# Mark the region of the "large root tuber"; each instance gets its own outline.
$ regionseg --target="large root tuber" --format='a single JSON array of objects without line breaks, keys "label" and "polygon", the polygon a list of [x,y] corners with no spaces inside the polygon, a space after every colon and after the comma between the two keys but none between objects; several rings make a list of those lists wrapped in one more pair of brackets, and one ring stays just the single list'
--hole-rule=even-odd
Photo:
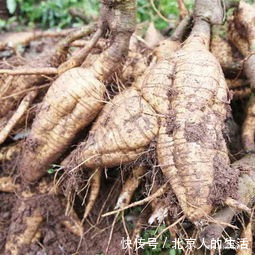
[{"label": "large root tuber", "polygon": [[[62,165],[70,171],[74,168],[81,167],[96,168],[111,167],[132,162],[142,156],[149,150],[148,146],[156,137],[158,133],[160,116],[168,111],[167,96],[168,90],[164,86],[169,83],[168,71],[168,67],[172,65],[166,60],[180,47],[181,39],[189,22],[190,18],[185,18],[180,24],[173,35],[169,40],[162,41],[159,46],[154,51],[158,63],[151,67],[140,77],[136,78],[132,87],[127,89],[120,94],[114,97],[112,101],[105,106],[92,128],[86,141],[79,146],[72,154],[69,160],[65,160]],[[129,181],[123,188],[123,194],[130,194],[129,189]],[[159,82],[160,86],[156,85],[155,80]]]},{"label": "large root tuber", "polygon": [[[5,116],[10,110],[14,110],[16,106],[24,96],[31,87],[44,83],[46,79],[42,74],[49,70],[48,75],[56,74],[55,67],[58,67],[62,62],[66,60],[69,44],[75,40],[87,34],[91,33],[95,29],[91,26],[89,26],[73,32],[65,38],[60,41],[55,48],[52,49],[47,52],[43,52],[23,66],[17,67],[13,70],[6,70],[8,74],[10,72],[12,73],[25,74],[23,75],[15,76],[3,74],[1,81],[4,83],[0,84],[0,101],[1,105],[0,112],[0,117]],[[39,73],[37,68],[40,68]],[[5,70],[2,71],[5,73]],[[32,75],[25,75],[30,74]]]},{"label": "large root tuber", "polygon": [[220,63],[225,75],[226,76],[230,77],[234,77],[239,76],[242,70],[242,66],[241,59],[234,57],[233,50],[233,49],[228,41],[220,36],[219,33],[220,28],[216,27],[213,31],[213,34],[210,46],[210,49],[212,53],[217,59]]},{"label": "large root tuber", "polygon": [[38,180],[44,174],[49,164],[53,163],[68,146],[78,132],[88,125],[96,116],[101,109],[104,103],[104,95],[106,88],[103,83],[117,68],[121,67],[120,62],[123,56],[127,53],[130,37],[134,30],[135,26],[135,0],[120,1],[122,2],[108,1],[103,1],[102,12],[101,10],[100,30],[104,31],[108,28],[112,31],[113,41],[109,48],[99,55],[96,61],[88,68],[74,68],[67,71],[58,78],[51,87],[45,97],[40,110],[33,124],[31,132],[27,139],[19,168],[24,181],[31,182]]},{"label": "large root tuber", "polygon": [[214,192],[215,178],[217,175],[216,171],[226,172],[230,171],[228,153],[224,138],[222,133],[227,112],[227,106],[229,102],[227,87],[224,76],[219,64],[215,58],[208,50],[210,38],[210,23],[198,17],[208,12],[207,20],[214,24],[214,21],[221,21],[219,17],[223,13],[221,6],[216,6],[212,9],[208,9],[210,5],[213,1],[197,1],[195,7],[195,23],[190,36],[184,43],[182,49],[177,52],[172,61],[174,62],[172,74],[169,72],[172,80],[172,84],[169,88],[170,112],[169,109],[165,120],[162,124],[159,134],[157,151],[159,163],[164,174],[170,183],[186,216],[193,221],[197,221],[206,216],[212,211],[212,202],[210,198]]},{"label": "large root tuber", "polygon": [[[254,90],[255,86],[255,57],[254,53],[255,47],[255,4],[251,5],[242,1],[241,1],[238,9],[235,14],[234,19],[232,23],[230,23],[230,37],[237,47],[242,49],[245,57],[244,64],[244,70],[248,79],[250,83],[251,89]],[[247,116],[243,124],[243,128],[242,137],[244,147],[247,152],[255,150],[255,130],[254,126],[255,120],[253,94],[251,97],[250,103],[248,107]],[[243,50],[243,47],[238,46],[243,39],[248,43],[248,50]]]}]

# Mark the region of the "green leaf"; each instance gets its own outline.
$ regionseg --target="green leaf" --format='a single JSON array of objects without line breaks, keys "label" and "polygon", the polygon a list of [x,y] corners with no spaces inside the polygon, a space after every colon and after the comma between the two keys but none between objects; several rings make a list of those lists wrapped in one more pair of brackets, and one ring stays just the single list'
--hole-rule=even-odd
[{"label": "green leaf", "polygon": [[47,172],[50,174],[52,174],[56,171],[55,170],[51,168],[50,170],[49,168]]},{"label": "green leaf", "polygon": [[177,254],[175,249],[171,249],[169,252],[169,255],[176,255]]},{"label": "green leaf", "polygon": [[7,0],[7,8],[10,14],[14,14],[14,12],[15,12],[17,7],[17,3],[16,0]]}]

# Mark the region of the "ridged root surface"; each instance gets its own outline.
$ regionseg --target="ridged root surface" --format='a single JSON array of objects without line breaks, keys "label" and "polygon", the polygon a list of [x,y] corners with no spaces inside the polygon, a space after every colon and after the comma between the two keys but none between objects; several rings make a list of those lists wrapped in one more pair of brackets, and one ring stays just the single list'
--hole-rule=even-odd
[{"label": "ridged root surface", "polygon": [[164,174],[169,180],[174,191],[185,214],[190,220],[195,221],[201,219],[211,212],[212,204],[209,198],[214,184],[214,175],[217,169],[217,163],[221,162],[222,171],[229,171],[229,160],[226,145],[222,133],[224,122],[226,115],[226,105],[228,102],[227,88],[221,68],[214,56],[208,50],[208,44],[210,32],[209,25],[204,21],[198,21],[194,28],[192,33],[185,43],[181,50],[177,52],[172,61],[175,62],[172,87],[169,90],[169,97],[171,104],[171,110],[168,117],[161,127],[158,142],[158,160]]},{"label": "ridged root surface", "polygon": [[[20,168],[23,176],[26,180],[34,180],[38,178],[36,175],[40,175],[42,171],[45,171],[44,166],[47,166],[51,163],[62,153],[62,149],[66,147],[78,132],[92,121],[102,106],[103,102],[102,102],[105,90],[105,85],[95,78],[93,73],[89,70],[81,68],[75,68],[67,71],[58,78],[49,90],[43,101],[40,111],[33,123],[31,133],[27,138],[24,150],[24,156],[21,162]],[[31,172],[26,171],[27,167],[32,168]]]},{"label": "ridged root surface", "polygon": [[41,109],[33,124],[31,132],[26,141],[22,159],[19,167],[22,177],[25,182],[32,182],[36,181],[45,174],[48,167],[52,163],[67,149],[77,133],[87,126],[96,116],[100,111],[104,103],[104,95],[106,88],[103,82],[112,75],[113,72],[122,67],[121,61],[127,53],[129,45],[129,41],[135,27],[135,1],[131,0],[118,2],[104,1],[103,2],[99,24],[102,30],[110,28],[113,37],[112,44],[103,52],[102,52],[91,66],[85,69],[79,67],[71,69],[63,73],[54,83],[49,90],[43,101]]},{"label": "ridged root surface", "polygon": [[117,96],[103,108],[102,112],[93,126],[89,134],[87,141],[79,147],[75,154],[77,160],[76,163],[79,164],[83,162],[85,166],[93,169],[99,167],[110,167],[131,162],[141,156],[153,138],[157,135],[158,129],[158,119],[152,107],[142,98],[137,90],[133,88],[130,88]]}]

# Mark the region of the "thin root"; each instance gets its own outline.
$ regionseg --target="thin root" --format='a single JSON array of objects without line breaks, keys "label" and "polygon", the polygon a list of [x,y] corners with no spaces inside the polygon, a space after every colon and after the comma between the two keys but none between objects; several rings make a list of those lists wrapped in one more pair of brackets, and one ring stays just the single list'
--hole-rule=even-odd
[{"label": "thin root", "polygon": [[76,55],[72,57],[68,60],[59,66],[58,71],[59,74],[61,74],[70,69],[81,65],[84,61],[92,49],[98,41],[101,36],[103,31],[99,28],[96,32],[93,37],[84,48],[79,51]]},{"label": "thin root", "polygon": [[135,202],[129,205],[124,207],[107,213],[103,215],[102,216],[102,217],[106,217],[123,211],[130,208],[145,204],[145,203],[149,203],[156,198],[164,194],[169,188],[169,184],[167,181],[165,184],[158,189],[155,193],[150,196],[145,198],[145,199]]},{"label": "thin root", "polygon": [[30,106],[36,96],[37,96],[38,92],[39,91],[31,91],[26,95],[20,104],[18,108],[6,125],[0,132],[0,144],[2,144],[7,138],[13,129],[22,118]]},{"label": "thin root", "polygon": [[239,211],[244,211],[250,214],[251,214],[251,209],[244,204],[238,201],[231,198],[227,198],[225,201],[225,204],[234,209],[238,211],[241,210]]},{"label": "thin root", "polygon": [[82,222],[87,218],[93,208],[93,207],[98,196],[100,190],[100,186],[102,171],[101,169],[96,169],[94,173],[92,180],[91,178],[90,191],[90,195],[88,201],[88,203],[85,210]]}]

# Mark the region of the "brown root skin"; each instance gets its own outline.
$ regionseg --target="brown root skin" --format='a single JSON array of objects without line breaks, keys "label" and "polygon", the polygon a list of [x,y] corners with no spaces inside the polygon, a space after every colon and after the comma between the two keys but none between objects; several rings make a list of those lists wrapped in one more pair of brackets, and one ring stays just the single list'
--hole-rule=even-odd
[{"label": "brown root skin", "polygon": [[[5,247],[5,252],[6,254],[17,255],[21,255],[22,253],[22,247],[25,245],[30,245],[30,244],[34,238],[40,226],[43,221],[43,218],[38,210],[34,210],[29,216],[26,216],[22,217],[22,222],[18,224],[20,226],[24,224],[25,230],[24,228],[24,232],[20,233],[12,232],[15,228],[16,226],[12,224],[17,224],[15,223],[17,222],[12,218],[12,223],[9,231],[6,244]],[[21,202],[21,204],[18,209],[16,213],[19,214],[23,214],[26,209],[26,204],[25,202]]]},{"label": "brown root skin", "polygon": [[232,20],[228,22],[228,38],[238,50],[242,55],[244,57],[245,57],[249,55],[249,48],[248,41],[244,38],[242,38],[235,27],[235,25],[233,21]]},{"label": "brown root skin", "polygon": [[138,187],[142,179],[142,176],[145,174],[146,170],[145,168],[141,166],[134,167],[132,174],[125,182],[120,194],[117,202],[115,208],[116,209],[122,208],[129,204],[132,198],[134,193]]},{"label": "brown root skin", "polygon": [[233,90],[233,100],[238,100],[248,98],[246,99],[250,98],[251,94],[252,96],[252,92],[251,88],[247,87],[242,88]]},{"label": "brown root skin", "polygon": [[152,107],[142,98],[137,90],[131,87],[120,94],[114,97],[114,99],[105,106],[93,126],[86,141],[78,147],[76,151],[74,151],[75,165],[80,165],[82,162],[84,167],[88,167],[94,169],[100,167],[110,167],[131,162],[143,154],[149,144],[157,134],[158,130],[158,120]]},{"label": "brown root skin", "polygon": [[180,19],[182,19],[186,16],[188,15],[188,11],[183,0],[178,0],[178,6],[180,15]]},{"label": "brown root skin", "polygon": [[252,91],[247,80],[239,79],[226,79],[227,84],[232,94],[233,100],[238,100],[251,97]]},{"label": "brown root skin", "polygon": [[[239,203],[249,206],[253,202],[255,195],[255,159],[254,154],[248,154],[240,160],[235,162],[232,166],[242,170],[243,173],[239,179],[239,186],[237,191],[239,198]],[[216,239],[220,238],[223,232],[225,227],[230,224],[231,221],[235,214],[240,212],[240,210],[235,210],[229,207],[225,207],[217,212],[213,217],[215,222],[204,228],[200,235],[200,239],[205,239],[206,243],[211,243],[212,237]]]},{"label": "brown root skin", "polygon": [[[219,64],[212,54],[208,51],[210,38],[210,26],[206,21],[195,18],[195,24],[191,34],[182,47],[176,54],[174,69],[173,84],[170,88],[169,97],[171,104],[172,113],[165,122],[165,126],[161,125],[157,151],[159,164],[164,174],[171,185],[185,214],[190,220],[194,222],[207,216],[212,209],[212,203],[208,201],[214,184],[215,159],[219,156],[217,147],[221,151],[220,155],[222,164],[222,171],[228,170],[229,159],[227,153],[227,148],[222,133],[227,112],[228,97],[226,83],[221,69]],[[204,97],[196,96],[198,89]],[[208,61],[211,65],[208,69]]]},{"label": "brown root skin", "polygon": [[2,73],[6,72],[13,75],[19,75],[14,77],[7,75],[3,75],[3,80],[0,79],[1,84],[0,89],[0,102],[1,106],[0,111],[0,117],[5,116],[9,111],[14,110],[19,102],[24,96],[31,87],[40,85],[45,82],[46,78],[40,74],[53,75],[57,73],[56,67],[58,67],[62,62],[66,60],[67,55],[68,51],[68,46],[75,40],[87,34],[91,33],[94,29],[92,25],[86,27],[70,33],[67,37],[63,39],[52,49],[46,52],[43,52],[27,63],[22,66],[16,67],[15,70],[2,70]]},{"label": "brown root skin", "polygon": [[67,29],[59,32],[57,31],[42,31],[22,32],[17,32],[15,33],[11,32],[0,35],[0,50],[3,50],[8,47],[9,48],[15,48],[20,45],[26,46],[27,45],[33,40],[37,40],[44,37],[64,37],[68,35],[74,29]]},{"label": "brown root skin", "polygon": [[21,102],[16,111],[13,115],[9,120],[5,127],[1,130],[0,131],[0,144],[2,144],[7,138],[13,129],[23,117],[38,93],[38,91],[32,91],[27,94]]},{"label": "brown root skin", "polygon": [[245,240],[247,243],[248,248],[246,249],[238,249],[236,255],[252,255],[253,253],[253,238],[252,221],[253,219],[251,218],[249,223],[244,228],[241,234],[240,238],[241,240]]},{"label": "brown root skin", "polygon": [[8,146],[4,147],[3,146],[0,150],[0,161],[1,163],[7,161],[11,161],[21,153],[22,143],[15,143]]},{"label": "brown root skin", "polygon": [[[9,188],[4,192],[17,192],[19,196],[19,201],[18,199],[13,211],[12,218],[5,246],[5,254],[18,255],[22,255],[24,248],[28,247],[40,237],[40,227],[48,217],[56,217],[61,222],[55,222],[67,228],[70,232],[79,237],[82,238],[83,234],[83,227],[81,222],[73,210],[70,211],[68,216],[63,215],[64,208],[66,205],[66,200],[61,196],[56,194],[54,187],[43,179],[37,186],[32,188],[32,190],[26,188],[28,187],[22,187],[18,185],[13,186],[13,179],[5,178],[5,184],[9,183]],[[0,183],[4,182],[4,178],[0,178]],[[0,188],[1,190],[1,183]]]},{"label": "brown root skin", "polygon": [[31,132],[26,140],[22,158],[19,166],[23,180],[29,182],[37,181],[46,172],[46,168],[58,158],[68,146],[78,132],[92,121],[103,106],[103,98],[105,90],[105,85],[95,78],[93,73],[90,70],[81,68],[74,68],[69,70],[60,76],[49,89],[42,103],[40,110],[33,123]]},{"label": "brown root skin", "polygon": [[[48,166],[56,160],[66,149],[70,144],[78,132],[87,126],[95,118],[102,108],[104,103],[104,95],[106,88],[102,82],[110,76],[116,69],[121,68],[121,61],[128,51],[129,41],[132,34],[135,28],[135,0],[128,0],[114,3],[106,1],[104,0],[101,13],[102,18],[99,23],[99,29],[109,27],[112,33],[112,43],[109,48],[99,55],[96,61],[89,67],[85,69],[81,68],[73,68],[63,73],[54,83],[48,91],[44,99],[40,110],[34,122],[29,136],[26,141],[22,159],[19,168],[23,181],[28,182],[34,182],[44,175]],[[71,87],[70,82],[74,84]]]},{"label": "brown root skin", "polygon": [[8,192],[12,193],[17,191],[20,187],[20,185],[19,184],[15,184],[13,178],[11,177],[1,177],[0,180],[0,192]]},{"label": "brown root skin", "polygon": [[[241,0],[239,7],[234,16],[234,21],[230,25],[230,35],[235,44],[237,45],[241,37],[248,42],[248,51],[243,53],[245,57],[244,68],[246,75],[250,82],[250,86],[253,91],[255,87],[255,57],[254,53],[255,47],[255,4],[251,5]],[[248,107],[247,116],[243,124],[242,139],[244,147],[247,152],[254,151],[255,149],[255,130],[254,126],[255,120],[254,96],[251,95],[250,103]]]},{"label": "brown root skin", "polygon": [[208,224],[210,225],[206,227],[205,227],[200,234],[199,237],[201,241],[201,243],[203,239],[207,245],[211,245],[211,240],[214,239],[216,240],[221,237],[225,227],[227,226],[222,224],[223,223],[231,224],[230,223],[235,214],[235,211],[232,209],[228,207],[222,209],[214,215],[213,216],[213,221],[215,221],[215,223]]},{"label": "brown root skin", "polygon": [[103,32],[102,29],[99,28],[92,38],[89,43],[74,56],[73,56],[68,60],[62,64],[58,67],[58,74],[60,75],[70,69],[76,67],[81,66],[81,65],[84,61],[92,49],[98,41],[101,36]]},{"label": "brown root skin", "polygon": [[132,238],[131,238],[133,245],[135,241],[136,240],[141,237],[141,233],[144,227],[147,226],[148,218],[151,213],[151,209],[150,206],[146,206],[142,211],[135,225],[134,229],[132,233]]},{"label": "brown root skin", "polygon": [[94,173],[93,174],[90,185],[90,192],[87,204],[85,210],[83,218],[83,221],[88,217],[90,213],[93,208],[97,198],[98,197],[101,185],[100,186],[101,182],[102,169],[96,169]]},{"label": "brown root skin", "polygon": [[249,45],[249,51],[252,52],[255,50],[255,27],[254,29],[255,21],[255,12],[254,14],[255,9],[255,5],[253,4],[246,3],[245,1],[240,1],[239,7],[236,12],[234,18],[234,23],[236,28],[241,36],[247,40]]},{"label": "brown root skin", "polygon": [[234,76],[235,75],[239,75],[242,71],[242,65],[241,60],[239,60],[233,57],[233,54],[232,49],[228,41],[227,41],[222,38],[217,34],[213,34],[213,35],[210,46],[210,50],[212,53],[218,60],[225,74],[226,75],[230,75]]},{"label": "brown root skin", "polygon": [[243,1],[241,1],[238,9],[234,17],[234,23],[236,28],[240,35],[248,41],[249,49],[249,53],[245,55],[246,59],[245,58],[244,68],[246,75],[249,79],[250,81],[250,85],[252,89],[255,89],[255,57],[254,53],[255,49],[255,5],[248,4]]},{"label": "brown root skin", "polygon": [[196,0],[195,4],[194,15],[195,17],[199,17],[203,19],[208,21],[209,23],[213,25],[222,24],[222,23],[224,20],[225,15],[225,11],[222,0],[215,0],[211,1],[203,0]]},{"label": "brown root skin", "polygon": [[[69,158],[64,161],[62,165],[69,170],[75,169],[78,167],[98,168],[109,167],[132,162],[140,157],[145,153],[148,146],[156,136],[158,131],[159,120],[156,108],[161,98],[165,102],[167,98],[167,90],[163,88],[163,79],[169,80],[167,71],[161,72],[164,67],[166,71],[168,66],[165,60],[170,54],[162,55],[163,50],[158,49],[158,58],[159,64],[146,71],[153,71],[149,82],[145,79],[146,73],[141,78],[141,82],[136,80],[133,87],[127,89],[120,94],[114,97],[113,100],[106,105],[92,127],[87,140],[76,149]],[[125,207],[124,203],[129,203],[133,193],[139,183],[137,175],[126,182],[124,186],[117,206]],[[175,36],[175,40],[168,40],[164,43],[160,44],[158,48],[166,48],[170,45],[169,49],[172,55],[180,44],[180,38],[183,34],[180,29]],[[156,100],[151,99],[150,105],[143,97],[145,93],[141,92],[140,86],[143,82],[155,89]],[[158,78],[162,83],[160,90],[157,90],[153,83],[153,76]],[[162,106],[165,112],[168,110],[167,106]],[[181,29],[184,30],[183,24]],[[158,112],[159,115],[163,113]]]}]

